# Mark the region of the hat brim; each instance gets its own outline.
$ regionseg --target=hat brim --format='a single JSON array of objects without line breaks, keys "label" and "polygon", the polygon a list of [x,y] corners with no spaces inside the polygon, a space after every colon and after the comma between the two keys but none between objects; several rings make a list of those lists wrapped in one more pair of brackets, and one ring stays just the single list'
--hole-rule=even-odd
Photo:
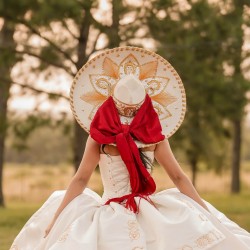
[{"label": "hat brim", "polygon": [[[162,132],[167,139],[174,134],[180,126],[184,119],[186,108],[186,97],[183,84],[178,74],[169,62],[157,54],[153,52],[140,48],[134,47],[120,47],[112,49],[106,50],[90,60],[80,69],[74,78],[70,93],[70,105],[75,118],[82,128],[89,132],[91,122],[96,112],[102,103],[111,95],[116,84],[121,78],[131,73],[140,80],[143,84],[152,101],[154,107],[159,116],[162,128]],[[144,147],[145,144],[138,142],[138,147]]]}]

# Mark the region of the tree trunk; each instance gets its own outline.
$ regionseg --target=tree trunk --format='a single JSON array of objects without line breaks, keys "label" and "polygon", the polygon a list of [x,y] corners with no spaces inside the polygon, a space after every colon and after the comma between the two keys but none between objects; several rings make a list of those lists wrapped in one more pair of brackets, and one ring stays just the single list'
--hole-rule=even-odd
[{"label": "tree trunk", "polygon": [[240,120],[237,120],[233,121],[233,127],[234,133],[233,137],[232,156],[232,164],[231,169],[232,167],[231,186],[231,192],[234,193],[239,193],[240,191],[240,163],[241,143],[241,122]]},{"label": "tree trunk", "polygon": [[[0,85],[0,206],[4,206],[5,204],[4,205],[3,185],[3,175],[4,157],[4,153],[5,143],[7,124],[7,102],[9,95],[10,84],[5,83],[1,82]],[[0,69],[1,74],[3,70],[4,69]]]},{"label": "tree trunk", "polygon": [[244,10],[244,0],[234,0],[234,16],[236,17],[235,21],[238,26],[236,36],[237,34],[237,45],[233,59],[234,72],[233,79],[233,83],[238,85],[237,91],[233,95],[237,97],[237,104],[238,102],[237,108],[239,113],[236,117],[232,119],[233,130],[232,161],[231,166],[232,170],[231,177],[231,193],[240,193],[240,166],[241,144],[241,126],[242,114],[243,114],[242,110],[244,110],[245,103],[242,104],[241,102],[244,98],[245,92],[241,85],[241,82],[244,77],[241,69],[241,65],[243,60],[242,55],[242,49],[244,42],[244,34],[243,30],[244,20],[243,16]]},{"label": "tree trunk", "polygon": [[76,172],[80,164],[85,147],[86,142],[88,135],[80,125],[75,121],[74,124],[74,148],[73,146],[74,152],[74,166]]},{"label": "tree trunk", "polygon": [[[77,69],[79,70],[82,66],[82,65],[86,63],[88,58],[86,53],[88,38],[89,40],[89,34],[91,23],[91,14],[90,9],[86,9],[85,11],[83,20],[80,29],[79,41],[78,46],[78,54]],[[120,16],[119,14],[121,10],[122,5],[120,1],[116,1],[112,0],[112,24],[108,32],[110,33],[109,40],[109,47],[113,48],[119,46],[121,40],[119,34],[119,24]],[[75,170],[77,170],[81,161],[83,152],[85,148],[86,141],[88,136],[86,132],[82,129],[76,121],[74,127],[74,162]]]},{"label": "tree trunk", "polygon": [[[77,52],[78,56],[77,65],[76,64],[78,71],[87,61],[87,54],[86,56],[87,42],[89,37],[89,33],[91,22],[91,16],[90,9],[86,9],[84,15],[84,17],[81,24],[79,37],[78,42],[78,48]],[[74,125],[74,147],[73,145],[74,153],[74,166],[76,172],[80,164],[85,147],[86,141],[88,136],[87,134],[81,126],[75,120]]]},{"label": "tree trunk", "polygon": [[190,161],[192,173],[192,182],[194,186],[196,185],[196,181],[197,171],[197,159],[194,159],[194,158]]},{"label": "tree trunk", "polygon": [[[5,141],[7,129],[7,104],[9,96],[11,84],[10,72],[12,67],[14,64],[14,56],[9,57],[8,54],[3,52],[1,55],[0,64],[0,74],[3,78],[8,80],[4,82],[0,82],[0,206],[5,206],[3,191],[3,175],[4,159],[4,155]],[[13,37],[14,31],[14,27],[5,21],[2,28],[0,32],[0,43],[2,47],[6,48],[6,52],[10,47],[16,46],[15,45]]]},{"label": "tree trunk", "polygon": [[120,25],[119,24],[120,18],[120,14],[123,7],[122,5],[122,1],[113,0],[112,3],[112,24],[109,30],[109,47],[112,48],[116,47],[120,45],[121,39],[119,33],[119,29]]}]

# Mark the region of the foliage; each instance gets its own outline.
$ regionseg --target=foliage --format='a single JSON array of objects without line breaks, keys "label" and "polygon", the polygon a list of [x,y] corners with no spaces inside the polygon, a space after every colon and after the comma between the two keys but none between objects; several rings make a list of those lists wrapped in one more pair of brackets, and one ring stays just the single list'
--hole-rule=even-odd
[{"label": "foliage", "polygon": [[[3,80],[9,83],[8,87],[4,92],[6,95],[10,93],[11,84],[18,85],[22,89],[20,94],[23,94],[23,89],[31,90],[36,95],[47,94],[47,99],[51,99],[55,100],[59,97],[65,98],[64,93],[50,92],[45,88],[37,88],[37,79],[41,79],[49,81],[54,81],[59,76],[63,75],[71,84],[72,78],[85,62],[86,63],[91,55],[100,50],[115,46],[119,46],[121,41],[125,44],[132,38],[135,38],[136,32],[140,27],[139,8],[131,9],[130,5],[121,1],[109,1],[110,12],[106,21],[97,17],[98,11],[100,12],[100,1],[96,0],[63,1],[57,0],[22,0],[15,4],[14,1],[0,0],[0,16],[4,22],[8,22],[13,28],[12,40],[14,38],[17,46],[12,47],[8,53],[19,57],[18,65],[18,70],[13,73],[8,72],[8,77]],[[75,123],[74,130],[74,140],[73,147],[74,155],[73,159],[76,170],[81,160],[87,135],[78,124]],[[24,124],[16,126],[14,130],[20,138],[26,139],[31,132],[39,123],[37,118],[30,116],[28,121]],[[129,24],[126,19],[128,13],[133,13],[133,19]],[[0,51],[4,51],[7,47],[0,44]],[[4,138],[0,138],[0,144],[4,144]],[[104,39],[105,43],[99,44],[100,39]],[[2,174],[2,163],[0,163],[0,174]],[[2,116],[7,117],[5,108]],[[7,106],[7,97],[3,106]],[[2,146],[0,151],[3,152],[4,146]]]},{"label": "foliage", "polygon": [[[230,2],[228,7],[223,13],[223,3],[211,5],[208,0],[188,1],[185,7],[181,6],[179,1],[172,0],[164,1],[160,0],[144,1],[141,6],[131,4],[127,1],[108,0],[109,10],[108,15],[101,19],[97,15],[100,10],[100,1],[96,0],[63,1],[57,0],[22,0],[17,2],[12,0],[0,0],[0,17],[11,26],[14,33],[15,46],[8,46],[0,43],[0,65],[4,65],[11,57],[12,67],[16,62],[19,69],[18,73],[14,70],[2,79],[2,73],[0,79],[9,86],[3,92],[8,96],[11,83],[20,86],[22,95],[24,89],[32,91],[34,95],[47,94],[47,98],[56,101],[62,98],[67,98],[60,91],[50,92],[44,87],[38,89],[36,80],[40,78],[49,81],[59,81],[57,77],[63,75],[69,84],[77,71],[88,59],[91,55],[100,50],[121,45],[133,45],[142,46],[148,38],[152,38],[158,52],[175,66],[185,84],[188,102],[188,111],[184,124],[176,136],[176,141],[183,147],[195,173],[201,162],[220,170],[228,150],[227,144],[231,129],[229,125],[224,123],[224,118],[231,119],[240,118],[244,115],[243,108],[246,103],[245,93],[250,85],[241,74],[226,73],[227,68],[239,71],[235,65],[240,65],[249,55],[240,53],[243,36],[241,27],[242,21],[250,23],[247,14],[243,21],[242,8],[243,4],[248,5],[247,1],[240,1],[239,6],[236,1]],[[32,114],[25,123],[13,125],[15,133],[25,141],[36,127],[51,123],[47,117],[38,118]],[[79,126],[75,123],[73,148],[75,153],[73,158],[77,169],[81,159],[85,135]],[[2,116],[7,116],[5,111]],[[23,143],[18,144],[22,147]]]},{"label": "foliage", "polygon": [[[20,86],[22,90],[27,89],[33,92],[33,95],[47,94],[47,98],[57,101],[63,98],[69,99],[59,92],[50,92],[44,88],[38,88],[37,84],[34,80],[42,77],[44,81],[55,81],[59,75],[63,75],[70,85],[72,78],[78,70],[96,51],[115,46],[119,46],[121,39],[125,44],[131,38],[135,38],[135,33],[140,27],[140,23],[139,8],[132,8],[127,2],[126,4],[119,1],[113,1],[109,2],[110,10],[109,21],[100,21],[97,14],[100,12],[100,2],[96,0],[80,1],[69,1],[48,0],[36,1],[22,0],[16,5],[11,1],[1,0],[0,16],[15,26],[16,32],[15,40],[17,44],[17,48],[7,53],[16,54],[22,60],[18,66],[22,70],[17,74],[13,74],[13,83]],[[27,137],[38,124],[38,117],[29,116],[27,122],[22,126],[20,125],[13,130],[20,137],[22,136]],[[124,20],[129,12],[133,13],[133,17],[134,21],[129,24]],[[87,137],[76,129],[76,133],[75,137]],[[101,37],[106,41],[103,46],[98,45]],[[75,148],[84,148],[80,145],[75,145]],[[0,44],[0,50],[5,50]],[[22,132],[20,134],[19,127]]]},{"label": "foliage", "polygon": [[250,126],[245,126],[243,132],[243,138],[244,138],[242,147],[243,147],[242,158],[243,162],[245,159],[245,161],[250,160],[250,150],[249,152],[250,144]]},{"label": "foliage", "polygon": [[[5,158],[6,162],[40,164],[40,163],[47,164],[53,164],[66,163],[72,162],[72,153],[73,155],[72,146],[73,133],[72,124],[72,120],[66,119],[62,121],[55,121],[44,119],[43,121],[42,117],[38,117],[38,121],[35,122],[31,121],[32,127],[35,123],[35,129],[30,130],[29,125],[29,119],[15,121],[11,121],[16,125],[12,128],[15,129],[17,125],[18,129],[18,137],[16,132],[12,134],[11,127],[9,130],[9,134],[6,143],[6,151]],[[36,117],[32,117],[33,119],[37,119]],[[18,126],[20,123],[21,127]]]},{"label": "foliage", "polygon": [[189,1],[185,8],[176,1],[161,1],[155,0],[150,6],[147,12],[147,21],[149,28],[149,33],[157,42],[157,50],[161,55],[172,63],[179,73],[184,83],[187,96],[187,112],[183,125],[177,133],[174,139],[174,143],[179,144],[185,150],[187,158],[193,167],[194,175],[200,163],[205,163],[208,167],[212,166],[216,169],[220,171],[223,165],[229,150],[227,146],[231,135],[231,127],[229,123],[224,121],[237,116],[242,116],[243,107],[247,104],[245,94],[250,83],[244,79],[242,74],[235,78],[226,71],[230,70],[231,61],[235,59],[236,53],[241,54],[241,47],[239,47],[243,38],[242,31],[233,20],[236,14],[238,19],[243,19],[241,13],[230,12],[222,14],[220,5],[216,4],[210,4],[207,0]]}]

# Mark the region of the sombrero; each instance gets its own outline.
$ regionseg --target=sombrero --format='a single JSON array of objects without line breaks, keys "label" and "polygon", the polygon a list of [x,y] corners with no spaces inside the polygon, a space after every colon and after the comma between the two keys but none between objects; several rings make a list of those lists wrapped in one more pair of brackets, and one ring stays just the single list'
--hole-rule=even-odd
[{"label": "sombrero", "polygon": [[90,125],[97,110],[113,93],[114,88],[119,80],[130,74],[139,79],[145,88],[146,93],[150,96],[153,106],[159,117],[162,128],[162,133],[168,138],[175,133],[183,121],[186,109],[186,98],[183,84],[178,74],[168,61],[155,53],[141,48],[133,47],[120,47],[112,49],[106,50],[88,61],[78,72],[74,78],[70,93],[70,103],[73,114],[79,125],[89,133]]}]

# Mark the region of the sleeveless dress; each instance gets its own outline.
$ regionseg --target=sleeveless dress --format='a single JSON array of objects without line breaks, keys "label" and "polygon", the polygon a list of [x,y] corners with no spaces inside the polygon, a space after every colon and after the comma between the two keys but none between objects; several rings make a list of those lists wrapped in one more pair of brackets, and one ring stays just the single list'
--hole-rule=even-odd
[{"label": "sleeveless dress", "polygon": [[[88,188],[81,194],[72,200],[61,213],[48,236],[43,238],[45,230],[63,198],[65,191],[55,191],[42,206],[27,222],[14,241],[11,247],[12,250],[107,250],[204,250],[208,249],[215,250],[245,250],[250,249],[250,234],[213,207],[210,203],[206,202],[211,214],[190,198],[180,192],[175,188],[165,190],[150,196],[152,203],[144,199],[135,198],[139,206],[139,213],[136,214],[125,208],[124,205],[112,202],[108,205],[103,205],[108,199],[128,194],[131,190],[128,171],[120,156],[113,156],[101,154],[99,166],[104,187],[104,192],[102,197]],[[153,152],[145,152],[150,158],[154,158]]]}]

